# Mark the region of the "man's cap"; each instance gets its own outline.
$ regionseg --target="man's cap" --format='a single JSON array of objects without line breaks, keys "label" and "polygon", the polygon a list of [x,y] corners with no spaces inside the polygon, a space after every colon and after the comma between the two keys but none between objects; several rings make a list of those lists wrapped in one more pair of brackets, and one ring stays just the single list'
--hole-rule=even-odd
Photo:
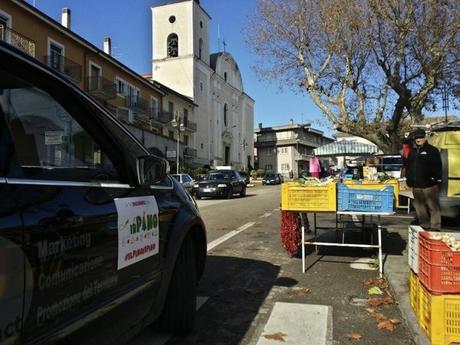
[{"label": "man's cap", "polygon": [[415,139],[422,138],[426,137],[426,133],[424,129],[418,128],[420,129],[417,129],[413,132],[412,137]]}]

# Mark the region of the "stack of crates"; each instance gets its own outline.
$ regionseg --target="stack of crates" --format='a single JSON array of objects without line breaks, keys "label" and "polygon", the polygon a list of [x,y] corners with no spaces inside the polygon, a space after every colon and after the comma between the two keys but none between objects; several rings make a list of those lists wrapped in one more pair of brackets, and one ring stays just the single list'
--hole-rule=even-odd
[{"label": "stack of crates", "polygon": [[410,299],[410,303],[416,316],[418,315],[419,309],[419,281],[418,274],[419,270],[418,266],[419,244],[419,232],[424,231],[422,227],[418,226],[414,226],[410,225],[408,232],[408,264],[410,268],[410,278],[409,283]]},{"label": "stack of crates", "polygon": [[[460,342],[460,251],[454,251],[441,240],[436,240],[430,237],[435,233],[423,231],[417,231],[416,227],[409,227],[409,238],[414,232],[418,232],[418,276],[412,269],[410,275],[410,300],[420,326],[427,335],[433,345],[446,345]],[[460,241],[460,234],[448,234],[453,236]]]}]

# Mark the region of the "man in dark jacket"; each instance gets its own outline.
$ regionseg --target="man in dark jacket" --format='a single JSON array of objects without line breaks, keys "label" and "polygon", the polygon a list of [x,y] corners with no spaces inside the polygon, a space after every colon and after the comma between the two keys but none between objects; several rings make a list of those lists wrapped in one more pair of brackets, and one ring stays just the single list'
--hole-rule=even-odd
[{"label": "man in dark jacket", "polygon": [[407,185],[412,188],[414,199],[414,203],[419,223],[423,228],[435,231],[439,231],[441,227],[441,221],[439,197],[439,193],[442,174],[442,163],[439,150],[427,142],[425,130],[421,129],[417,129],[411,134],[415,144],[411,150],[408,157],[408,164],[406,176],[407,178]]}]

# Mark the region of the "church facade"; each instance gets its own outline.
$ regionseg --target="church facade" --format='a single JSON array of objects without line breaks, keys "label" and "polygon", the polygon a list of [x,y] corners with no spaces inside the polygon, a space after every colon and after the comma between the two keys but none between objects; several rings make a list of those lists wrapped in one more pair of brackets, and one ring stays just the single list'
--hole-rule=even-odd
[{"label": "church facade", "polygon": [[[152,7],[153,50],[152,55],[152,79],[190,98],[197,106],[194,111],[194,116],[197,123],[197,130],[191,144],[197,149],[196,165],[201,166],[208,165],[213,166],[230,165],[239,170],[248,170],[254,167],[254,139],[253,135],[254,121],[254,100],[244,92],[242,77],[237,63],[231,54],[225,51],[210,54],[209,29],[211,18],[201,6],[198,0],[184,0],[182,1],[172,1],[166,4]],[[175,115],[182,118],[183,114],[178,113]]]}]

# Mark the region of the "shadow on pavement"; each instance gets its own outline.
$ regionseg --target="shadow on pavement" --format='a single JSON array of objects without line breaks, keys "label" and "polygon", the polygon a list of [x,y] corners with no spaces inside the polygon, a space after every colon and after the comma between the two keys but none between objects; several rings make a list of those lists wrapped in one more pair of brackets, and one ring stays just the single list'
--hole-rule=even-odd
[{"label": "shadow on pavement", "polygon": [[284,277],[277,278],[280,270],[279,266],[267,262],[233,257],[209,256],[204,276],[200,284],[198,295],[208,297],[207,302],[203,305],[198,313],[195,331],[192,335],[185,337],[175,337],[167,344],[186,345],[214,345],[218,344],[233,345],[241,344],[243,339],[253,337],[254,327],[250,327],[273,286],[294,286],[299,282],[295,279]]}]

